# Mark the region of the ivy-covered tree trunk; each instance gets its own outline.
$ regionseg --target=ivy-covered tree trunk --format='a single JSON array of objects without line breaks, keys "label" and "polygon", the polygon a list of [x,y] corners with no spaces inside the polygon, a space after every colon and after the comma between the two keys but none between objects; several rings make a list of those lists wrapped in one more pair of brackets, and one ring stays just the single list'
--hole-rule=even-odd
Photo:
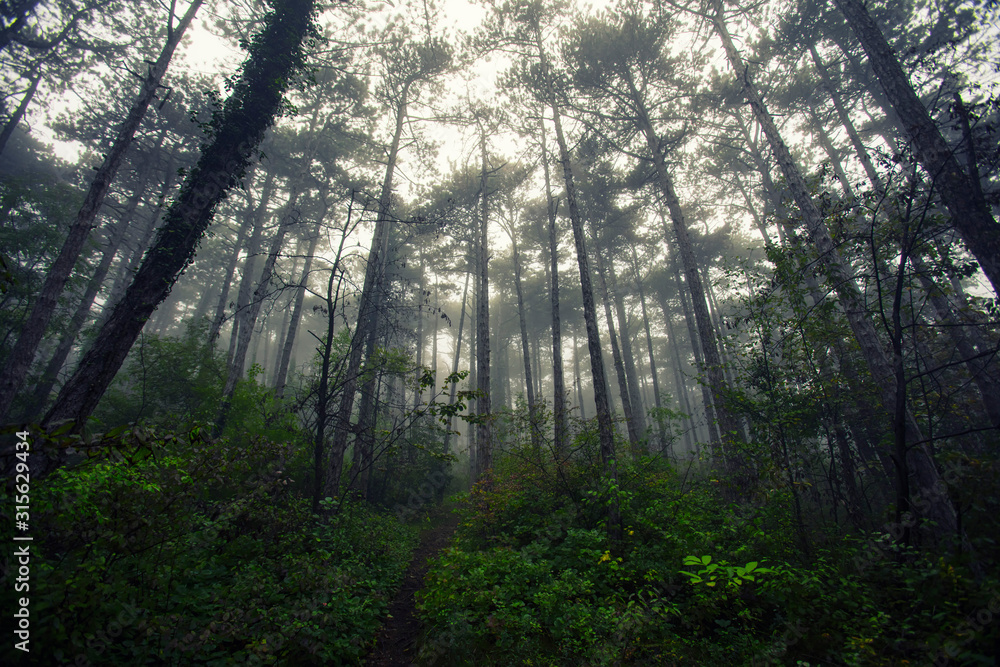
[{"label": "ivy-covered tree trunk", "polygon": [[95,224],[98,213],[151,102],[159,88],[161,80],[183,35],[204,0],[193,0],[179,24],[171,31],[157,61],[149,66],[139,95],[132,105],[103,162],[94,175],[83,203],[69,229],[67,237],[58,255],[49,269],[44,283],[27,319],[21,327],[20,335],[0,375],[0,423],[4,419],[27,374],[66,283]]},{"label": "ivy-covered tree trunk", "polygon": [[74,430],[80,431],[122,364],[148,318],[169,293],[180,272],[193,260],[197,244],[210,223],[217,204],[248,167],[254,150],[280,111],[286,88],[304,65],[303,41],[313,28],[314,0],[276,0],[260,31],[250,44],[249,56],[237,81],[216,122],[213,135],[166,214],[165,221],[127,291],[99,332],[94,343],[44,419],[49,425],[66,420],[74,421]]}]

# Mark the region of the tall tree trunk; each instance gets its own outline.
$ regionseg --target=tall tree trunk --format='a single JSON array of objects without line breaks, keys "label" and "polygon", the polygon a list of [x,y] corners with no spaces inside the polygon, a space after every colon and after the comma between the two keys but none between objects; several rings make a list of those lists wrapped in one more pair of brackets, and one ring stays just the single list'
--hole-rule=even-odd
[{"label": "tall tree trunk", "polygon": [[290,362],[299,324],[307,286],[311,272],[312,263],[320,236],[320,230],[318,226],[310,240],[298,286],[295,293],[294,304],[280,357],[275,383],[275,391],[278,398],[282,397],[285,389]]},{"label": "tall tree trunk", "polygon": [[567,448],[568,428],[562,353],[558,262],[558,248],[556,230],[556,204],[551,193],[551,181],[546,143],[546,135],[543,115],[539,114],[539,118],[543,173],[545,186],[548,224],[550,299],[552,318],[552,351],[553,389],[554,449],[557,460],[561,457]]},{"label": "tall tree trunk", "polygon": [[541,37],[541,32],[536,24],[534,34],[545,85],[546,98],[552,110],[560,160],[563,170],[567,201],[579,268],[583,301],[583,307],[591,364],[601,457],[609,478],[609,482],[614,490],[607,504],[607,528],[609,539],[616,543],[621,537],[621,522],[620,501],[617,491],[618,475],[611,412],[609,407],[602,351],[597,321],[590,270],[582,219],[579,211],[570,155],[563,132],[559,108],[549,73],[548,63]]},{"label": "tall tree trunk", "polygon": [[528,336],[525,313],[524,300],[521,279],[521,260],[515,230],[511,228],[512,251],[513,255],[515,284],[521,343],[524,374],[528,405],[531,443],[533,452],[536,458],[540,461],[541,451],[540,426],[537,422],[535,403],[535,395],[532,379]]},{"label": "tall tree trunk", "polygon": [[302,44],[313,23],[314,0],[284,0],[273,3],[274,9],[265,19],[263,28],[250,44],[250,54],[232,95],[224,104],[211,140],[205,147],[197,164],[189,173],[152,246],[125,295],[99,332],[94,343],[44,419],[45,425],[73,419],[75,430],[80,431],[123,362],[148,317],[169,292],[182,269],[190,262],[196,246],[209,224],[217,204],[248,166],[253,152],[280,109],[288,83],[303,64]]},{"label": "tall tree trunk", "polygon": [[574,369],[575,385],[577,397],[577,402],[580,412],[580,419],[585,421],[587,418],[583,399],[581,373],[579,362],[578,348],[576,334],[576,330],[573,328],[572,339],[573,361]]},{"label": "tall tree trunk", "polygon": [[[700,370],[705,367],[705,363],[692,309],[688,298],[691,292],[686,289],[680,273],[680,269],[669,245],[668,246],[668,255],[673,271],[675,283],[689,337],[689,341],[696,368]],[[706,419],[706,426],[711,442],[716,443],[721,441],[711,390],[705,383],[699,383],[702,389],[703,407]],[[665,314],[670,313],[665,301],[660,304]],[[714,455],[718,456],[717,450]]]},{"label": "tall tree trunk", "polygon": [[719,439],[714,442],[723,450],[715,455],[724,455],[729,474],[737,475],[741,473],[739,462],[734,450],[739,437],[740,425],[726,406],[724,397],[726,385],[716,339],[716,332],[709,313],[704,288],[685,219],[667,166],[660,139],[655,132],[643,96],[629,77],[632,98],[637,110],[636,123],[645,140],[654,164],[659,184],[669,213],[694,311],[694,317],[704,361],[703,371],[707,376],[712,406],[706,405],[706,410],[711,410],[718,421]]},{"label": "tall tree trunk", "polygon": [[[256,273],[256,262],[261,249],[261,242],[267,218],[267,208],[276,189],[274,185],[274,172],[269,170],[261,192],[261,198],[253,212],[248,211],[249,220],[253,228],[247,243],[247,254],[243,264],[241,280],[238,292],[226,362],[227,368],[231,367],[242,335],[250,336],[252,327],[244,332],[248,325],[249,312]],[[217,324],[221,326],[221,321]]]},{"label": "tall tree trunk", "polygon": [[[35,390],[32,401],[35,413],[31,416],[41,416],[59,375],[91,311],[94,302],[102,287],[127,231],[133,220],[144,195],[148,184],[151,167],[151,161],[143,161],[139,175],[139,181],[135,191],[128,201],[121,217],[109,230],[107,244],[99,263],[89,281],[81,301],[62,336],[58,347],[47,365]],[[152,152],[155,154],[160,148],[166,134],[165,128],[159,135]]]},{"label": "tall tree trunk", "polygon": [[246,358],[250,345],[250,340],[262,307],[269,296],[269,292],[277,261],[283,248],[285,236],[291,227],[298,224],[300,214],[297,206],[299,194],[296,188],[293,188],[290,198],[285,207],[278,230],[273,238],[259,279],[247,309],[247,316],[241,325],[237,349],[229,369],[222,396],[222,404],[216,426],[217,432],[221,432],[226,422],[237,382],[243,377]]},{"label": "tall tree trunk", "polygon": [[213,318],[208,340],[210,345],[214,346],[225,319],[225,313],[233,280],[239,261],[239,257],[247,240],[248,226],[247,221],[256,219],[249,205],[246,214],[247,220],[238,226],[237,236],[230,254],[225,270],[222,288]]},{"label": "tall tree trunk", "polygon": [[816,112],[813,106],[809,104],[808,111],[817,139],[827,155],[831,165],[845,195],[852,200],[855,196],[854,189],[843,167],[841,153],[834,145],[832,140],[824,125],[823,121]]},{"label": "tall tree trunk", "polygon": [[595,249],[595,257],[599,276],[601,281],[602,299],[612,352],[613,362],[618,382],[619,393],[628,433],[630,446],[634,455],[638,455],[641,446],[640,442],[641,438],[633,412],[631,398],[611,308],[610,299],[603,259],[600,249]]},{"label": "tall tree trunk", "polygon": [[113,306],[118,303],[125,294],[128,278],[134,276],[144,255],[145,249],[149,248],[154,234],[160,221],[160,215],[166,205],[166,197],[172,188],[176,171],[177,157],[179,152],[176,147],[171,153],[165,169],[166,177],[158,195],[156,206],[148,213],[148,221],[141,227],[141,231],[136,235],[135,242],[127,263],[124,256],[118,270],[114,272],[116,276],[99,318],[99,326],[102,326],[111,313]]},{"label": "tall tree trunk", "polygon": [[[938,533],[954,534],[957,526],[955,512],[950,500],[940,492],[943,483],[935,466],[929,444],[924,439],[915,418],[905,407],[897,405],[896,375],[867,313],[860,291],[849,268],[845,265],[813,200],[802,176],[762,99],[751,81],[748,70],[735,47],[722,17],[721,2],[714,20],[716,31],[722,41],[731,64],[738,76],[758,122],[762,127],[795,201],[802,214],[810,239],[838,296],[889,417],[894,418],[901,409],[905,417],[906,438],[910,445],[907,465],[915,474],[919,491],[923,497],[927,516],[937,521]],[[834,0],[841,5],[855,0]]]},{"label": "tall tree trunk", "polygon": [[486,134],[484,128],[480,127],[481,175],[480,191],[481,199],[481,217],[479,222],[477,307],[477,388],[481,394],[476,399],[478,422],[476,426],[477,436],[477,452],[475,481],[480,480],[492,467],[492,451],[490,379],[489,295],[489,282],[488,263],[489,257],[488,234],[488,164],[486,148]]},{"label": "tall tree trunk", "polygon": [[33,360],[39,343],[57,306],[59,298],[95,223],[98,212],[152,100],[176,48],[203,0],[193,0],[174,32],[170,33],[157,61],[149,67],[141,89],[101,166],[95,172],[85,199],[72,224],[59,254],[51,266],[30,314],[22,326],[20,335],[0,376],[0,424],[5,419],[11,404],[20,388]]},{"label": "tall tree trunk", "polygon": [[618,330],[620,334],[620,344],[622,352],[632,411],[632,417],[640,444],[644,441],[646,428],[644,416],[645,412],[639,385],[631,338],[628,329],[628,320],[624,305],[624,300],[619,288],[613,260],[608,263],[606,268],[610,281],[610,291],[618,321]]},{"label": "tall tree trunk", "polygon": [[[698,452],[698,438],[697,427],[694,417],[694,412],[684,374],[682,361],[680,355],[680,343],[674,330],[672,313],[667,307],[666,300],[661,298],[660,303],[663,314],[669,340],[669,345],[674,357],[674,383],[678,394],[676,398],[679,402],[686,415],[687,426],[684,431],[688,452]],[[710,397],[706,394],[704,398],[710,401]]]},{"label": "tall tree trunk", "polygon": [[658,432],[661,444],[665,444],[662,421],[659,412],[662,408],[662,404],[653,344],[652,339],[643,283],[639,270],[638,258],[634,245],[631,249],[632,269],[633,277],[638,290],[641,312],[647,347],[649,365],[653,391],[654,404],[658,412],[656,419]]},{"label": "tall tree trunk", "polygon": [[[451,372],[453,376],[458,373],[461,352],[462,336],[465,318],[469,280],[471,273],[467,271],[462,295],[460,319],[458,331],[456,338],[454,359]],[[450,454],[450,442],[452,434],[453,420],[453,415],[449,412],[443,446],[443,454]],[[452,382],[450,388],[449,407],[454,406],[458,382]]]},{"label": "tall tree trunk", "polygon": [[838,116],[839,121],[844,128],[849,138],[857,156],[863,167],[869,180],[878,191],[882,190],[880,179],[870,158],[867,149],[862,141],[850,115],[842,101],[837,88],[829,75],[828,69],[816,49],[815,44],[811,43],[809,47],[810,54],[817,71],[820,75],[822,86],[830,97]]},{"label": "tall tree trunk", "polygon": [[[331,468],[325,482],[327,495],[333,497],[338,495],[341,478],[343,458],[349,434],[352,430],[351,420],[363,354],[372,360],[381,312],[383,295],[384,267],[388,251],[390,212],[393,180],[407,111],[409,84],[403,87],[396,109],[395,129],[388,153],[388,159],[379,198],[377,216],[362,289],[359,299],[357,327],[352,337],[344,386],[338,413],[340,417],[331,447]],[[359,406],[359,430],[363,430],[371,420],[373,406],[374,378],[368,378],[362,388],[362,402]]]},{"label": "tall tree trunk", "polygon": [[910,139],[921,164],[927,172],[952,216],[953,223],[961,234],[966,245],[978,261],[996,293],[1000,295],[1000,229],[988,204],[974,183],[979,175],[967,173],[959,164],[952,149],[942,135],[925,107],[918,97],[881,31],[860,0],[834,0],[864,48],[881,86],[900,119],[902,132]]}]

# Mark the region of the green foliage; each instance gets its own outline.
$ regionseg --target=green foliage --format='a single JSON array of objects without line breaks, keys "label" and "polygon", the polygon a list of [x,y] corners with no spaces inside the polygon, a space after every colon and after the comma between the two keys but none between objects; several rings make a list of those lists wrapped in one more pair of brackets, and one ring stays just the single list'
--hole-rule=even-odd
[{"label": "green foliage", "polygon": [[95,414],[102,422],[110,424],[136,423],[141,420],[156,424],[176,424],[178,419],[188,421],[210,420],[216,416],[225,378],[225,358],[207,344],[210,323],[206,320],[190,323],[180,337],[142,334],[131,350],[125,364],[125,372],[120,372],[102,400]]},{"label": "green foliage", "polygon": [[[204,428],[180,435],[164,435],[141,429],[121,431],[90,447],[91,458],[76,467],[61,469],[33,488],[31,511],[35,550],[32,562],[32,657],[46,664],[210,664],[353,664],[363,657],[410,556],[415,534],[392,518],[362,505],[347,503],[325,519],[309,515],[307,501],[295,493],[285,465],[295,457],[295,446],[256,436],[240,442],[207,439]],[[14,501],[4,493],[0,499],[9,507]],[[4,591],[13,591],[12,581],[3,581]]]},{"label": "green foliage", "polygon": [[420,664],[468,665],[515,664],[557,665],[684,664],[719,665],[847,664],[854,665],[923,664],[935,657],[928,647],[958,647],[968,655],[985,655],[996,630],[981,624],[978,631],[963,621],[1000,600],[979,587],[960,561],[944,559],[936,563],[881,542],[877,548],[847,537],[831,538],[813,553],[804,554],[795,532],[790,492],[773,490],[756,504],[736,508],[719,497],[720,484],[710,476],[677,475],[660,457],[619,460],[623,538],[611,544],[602,525],[602,470],[586,457],[589,435],[583,430],[574,441],[578,456],[558,466],[551,460],[541,466],[514,450],[498,460],[491,479],[474,487],[467,499],[454,545],[434,561],[418,600],[418,611],[429,626]]}]

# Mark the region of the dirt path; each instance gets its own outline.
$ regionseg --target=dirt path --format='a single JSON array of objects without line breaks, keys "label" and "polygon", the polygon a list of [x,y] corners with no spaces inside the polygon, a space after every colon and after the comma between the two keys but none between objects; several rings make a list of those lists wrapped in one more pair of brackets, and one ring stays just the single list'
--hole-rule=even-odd
[{"label": "dirt path", "polygon": [[436,525],[421,534],[420,543],[415,551],[398,593],[390,604],[389,613],[377,635],[376,645],[367,658],[366,667],[409,667],[416,654],[416,642],[420,633],[421,625],[415,614],[415,592],[421,588],[428,568],[427,562],[447,545],[459,521],[458,517],[447,507],[443,510],[445,515]]}]

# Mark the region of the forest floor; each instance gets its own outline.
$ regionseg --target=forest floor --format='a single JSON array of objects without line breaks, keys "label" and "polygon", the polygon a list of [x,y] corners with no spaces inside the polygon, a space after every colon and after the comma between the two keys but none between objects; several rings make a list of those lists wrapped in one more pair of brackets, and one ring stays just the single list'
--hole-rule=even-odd
[{"label": "forest floor", "polygon": [[432,517],[432,525],[421,533],[419,545],[415,550],[399,590],[390,605],[388,615],[377,635],[375,647],[367,658],[366,667],[410,667],[416,657],[422,626],[415,613],[415,593],[423,586],[423,580],[428,568],[428,561],[446,547],[459,522],[459,518],[449,503],[437,508]]}]

